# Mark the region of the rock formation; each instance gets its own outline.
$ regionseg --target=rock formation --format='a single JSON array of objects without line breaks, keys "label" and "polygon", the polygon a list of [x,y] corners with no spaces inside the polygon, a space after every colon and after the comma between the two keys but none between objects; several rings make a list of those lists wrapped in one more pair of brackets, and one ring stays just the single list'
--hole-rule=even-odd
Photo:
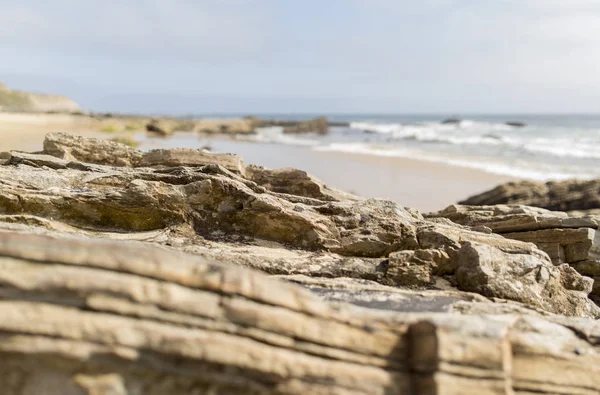
[{"label": "rock formation", "polygon": [[327,134],[329,125],[327,119],[324,117],[320,117],[314,119],[287,126],[284,126],[283,133],[310,133]]},{"label": "rock formation", "polygon": [[466,205],[482,205],[515,204],[538,207],[558,211],[582,211],[596,209],[600,209],[600,180],[568,180],[564,181],[552,181],[544,183],[529,181],[508,182],[493,189],[471,197],[459,203]]},{"label": "rock formation", "polygon": [[[0,154],[0,288],[1,334],[0,387],[5,395],[188,394],[554,394],[597,393],[600,386],[600,331],[596,323],[600,310],[589,298],[593,280],[578,273],[570,262],[562,263],[533,244],[492,233],[500,229],[516,230],[506,225],[516,214],[530,219],[519,231],[583,228],[595,230],[563,215],[503,212],[477,215],[494,220],[457,223],[472,214],[424,216],[387,200],[360,199],[329,188],[303,172],[294,169],[272,170],[249,166],[234,157],[191,150],[154,151],[147,154],[116,143],[49,134],[42,153],[12,152]],[[585,242],[572,251],[580,258]]]},{"label": "rock formation", "polygon": [[524,122],[520,121],[509,121],[505,122],[506,125],[514,127],[523,128],[521,127],[525,127],[528,125]]},{"label": "rock formation", "polygon": [[163,137],[167,137],[173,134],[174,130],[170,127],[167,126],[156,119],[151,119],[145,126],[147,132],[151,134],[157,135]]},{"label": "rock formation", "polygon": [[482,206],[463,206],[453,205],[439,212],[427,215],[431,218],[443,217],[462,225],[479,228],[483,228],[511,239],[535,243],[537,247],[547,253],[554,265],[559,267],[563,264],[567,264],[578,272],[595,280],[591,296],[595,301],[600,301],[600,248],[600,233],[599,229],[600,217],[591,216],[581,217],[570,217],[565,213],[524,206],[510,205]]}]

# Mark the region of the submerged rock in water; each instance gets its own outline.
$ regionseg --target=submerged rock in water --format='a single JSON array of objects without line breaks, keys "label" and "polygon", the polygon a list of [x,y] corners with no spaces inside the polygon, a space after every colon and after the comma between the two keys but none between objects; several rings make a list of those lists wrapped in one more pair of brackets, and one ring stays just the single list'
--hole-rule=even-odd
[{"label": "submerged rock in water", "polygon": [[455,118],[448,118],[443,120],[439,123],[444,124],[459,124],[463,121],[461,119]]},{"label": "submerged rock in water", "polygon": [[[597,325],[600,310],[587,296],[592,290],[592,280],[579,274],[575,263],[588,262],[594,251],[581,229],[596,230],[593,225],[532,208],[493,207],[484,212],[457,207],[425,218],[420,213],[381,199],[360,199],[329,188],[306,173],[293,169],[271,170],[250,166],[244,169],[240,158],[211,155],[195,150],[164,150],[148,156],[97,140],[76,140],[53,135],[54,145],[45,154],[7,153],[0,158],[0,302],[2,341],[0,345],[0,386],[7,395],[23,395],[42,391],[67,394],[177,394],[190,393],[305,394],[558,393],[581,393],[599,387]],[[543,240],[564,245],[565,257],[586,260],[561,263],[538,238],[532,243],[492,234],[500,229],[519,233],[552,230]],[[126,154],[127,162],[110,158],[110,152]],[[576,369],[577,375],[561,374]]]},{"label": "submerged rock in water", "polygon": [[505,125],[521,128],[521,127],[525,127],[528,125],[524,122],[516,121],[508,121],[504,123],[507,124]]}]

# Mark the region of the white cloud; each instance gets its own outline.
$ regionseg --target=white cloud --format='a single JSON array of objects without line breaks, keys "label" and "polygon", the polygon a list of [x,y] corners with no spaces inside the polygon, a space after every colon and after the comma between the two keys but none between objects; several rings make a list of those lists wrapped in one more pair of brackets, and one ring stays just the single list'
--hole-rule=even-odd
[{"label": "white cloud", "polygon": [[542,109],[553,97],[552,108],[591,108],[594,99],[600,98],[600,0],[301,0],[106,0],[102,2],[75,0],[0,0],[0,48],[14,48],[12,52],[0,49],[0,70],[50,71],[81,81],[138,92],[184,92],[220,94],[357,97],[369,103],[382,98],[401,111],[457,109],[484,111],[485,103],[489,103],[488,111]]},{"label": "white cloud", "polygon": [[269,37],[264,30],[266,14],[265,8],[253,2],[242,0],[211,0],[197,1],[175,0],[134,1],[106,0],[101,2],[58,0],[52,2],[26,0],[18,2],[0,2],[0,44],[16,48],[28,48],[74,52],[114,54],[140,56],[149,55],[161,57],[178,56],[190,59],[207,61],[231,58],[241,55],[261,51]]}]

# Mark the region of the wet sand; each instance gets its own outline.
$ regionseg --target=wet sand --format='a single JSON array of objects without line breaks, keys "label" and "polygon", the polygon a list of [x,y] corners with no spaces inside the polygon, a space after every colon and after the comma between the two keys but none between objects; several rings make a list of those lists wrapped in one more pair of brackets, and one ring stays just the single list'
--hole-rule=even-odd
[{"label": "wet sand", "polygon": [[305,147],[221,140],[201,140],[200,145],[211,145],[215,151],[236,153],[242,156],[247,164],[256,164],[271,168],[292,167],[303,169],[321,179],[328,185],[363,196],[388,198],[408,207],[416,208],[424,212],[438,210],[474,194],[482,192],[502,183],[516,179],[478,170],[406,158],[374,156],[370,155],[315,151]]}]

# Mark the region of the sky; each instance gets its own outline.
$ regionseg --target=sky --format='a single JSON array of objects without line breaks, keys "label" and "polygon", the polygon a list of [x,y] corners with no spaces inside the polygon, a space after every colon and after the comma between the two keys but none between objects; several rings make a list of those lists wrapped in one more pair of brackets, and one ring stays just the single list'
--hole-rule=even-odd
[{"label": "sky", "polygon": [[0,80],[13,88],[69,95],[88,110],[179,114],[308,112],[315,113],[596,113],[600,111],[600,0],[167,0],[0,0]]}]

